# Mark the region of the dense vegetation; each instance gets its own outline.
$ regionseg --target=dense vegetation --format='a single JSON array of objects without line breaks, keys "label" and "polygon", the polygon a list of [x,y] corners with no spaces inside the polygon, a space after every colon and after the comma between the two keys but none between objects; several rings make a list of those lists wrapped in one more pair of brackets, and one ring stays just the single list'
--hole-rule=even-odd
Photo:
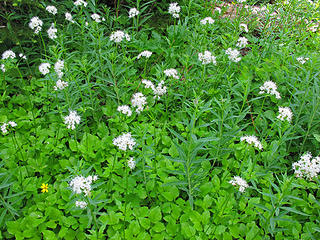
[{"label": "dense vegetation", "polygon": [[0,121],[1,132],[0,145],[0,238],[7,239],[291,239],[319,239],[320,184],[318,176],[320,172],[320,111],[319,2],[305,0],[281,2],[258,1],[238,2],[186,0],[175,3],[164,1],[70,1],[14,1],[0,2],[1,26],[0,94],[1,98]]}]

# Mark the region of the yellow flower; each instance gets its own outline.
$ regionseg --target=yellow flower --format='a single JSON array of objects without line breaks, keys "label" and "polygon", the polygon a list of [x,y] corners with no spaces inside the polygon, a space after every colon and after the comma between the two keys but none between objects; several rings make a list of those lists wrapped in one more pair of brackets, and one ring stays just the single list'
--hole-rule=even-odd
[{"label": "yellow flower", "polygon": [[41,186],[41,188],[42,190],[41,189],[42,193],[48,192],[48,184],[43,183]]}]

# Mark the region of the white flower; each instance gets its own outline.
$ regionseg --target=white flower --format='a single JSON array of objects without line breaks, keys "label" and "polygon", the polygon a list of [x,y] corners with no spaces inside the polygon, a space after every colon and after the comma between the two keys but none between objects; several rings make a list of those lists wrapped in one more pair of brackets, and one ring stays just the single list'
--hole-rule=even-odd
[{"label": "white flower", "polygon": [[52,38],[52,40],[57,38],[56,32],[57,34],[57,29],[55,28],[53,22],[52,24],[48,30],[47,29],[48,36],[51,40]]},{"label": "white flower", "polygon": [[207,17],[203,19],[199,22],[203,25],[210,24],[213,24],[215,22],[211,17]]},{"label": "white flower", "polygon": [[303,178],[301,177],[305,177],[311,180],[316,177],[317,177],[320,172],[320,157],[316,157],[312,159],[312,157],[311,153],[305,153],[300,159],[299,161],[292,164],[292,167],[295,172],[296,177]]},{"label": "white flower", "polygon": [[7,123],[3,123],[5,124],[1,125],[1,130],[3,134],[6,134],[8,132],[7,128],[8,124]]},{"label": "white flower", "polygon": [[279,115],[276,117],[282,121],[286,120],[290,122],[291,122],[293,114],[290,108],[288,107],[279,107]]},{"label": "white flower", "polygon": [[176,79],[179,79],[178,73],[176,69],[166,69],[165,71],[164,69],[164,74],[168,77],[172,77]]},{"label": "white flower", "polygon": [[75,203],[76,207],[78,207],[82,209],[85,209],[87,206],[87,202],[83,201],[76,201]]},{"label": "white flower", "polygon": [[95,13],[91,15],[91,17],[95,22],[99,23],[103,20],[101,20],[101,16],[98,14]]},{"label": "white flower", "polygon": [[5,72],[6,71],[5,66],[6,65],[2,64],[1,63],[0,68],[2,71],[3,72]]},{"label": "white flower", "polygon": [[12,121],[9,121],[8,124],[12,127],[16,127],[17,126],[16,122]]},{"label": "white flower", "polygon": [[128,160],[128,162],[127,163],[129,168],[132,170],[135,168],[136,164],[136,163],[132,157]]},{"label": "white flower", "polygon": [[281,99],[280,93],[277,91],[277,87],[275,83],[271,81],[266,81],[260,88],[260,90],[259,94],[261,94],[266,93],[271,95],[275,95],[275,96],[277,99]]},{"label": "white flower", "polygon": [[12,50],[5,50],[7,51],[3,52],[2,57],[3,60],[5,60],[9,58],[13,59],[17,56],[16,55]]},{"label": "white flower", "polygon": [[249,188],[249,186],[245,180],[238,176],[234,176],[232,180],[231,180],[228,182],[234,186],[238,186],[239,187],[239,191],[243,193],[248,186]]},{"label": "white flower", "polygon": [[96,175],[94,175],[92,179],[94,180],[92,181],[97,181],[98,180],[98,176]]},{"label": "white flower", "polygon": [[58,76],[59,79],[63,76],[64,72],[63,74],[62,70],[64,67],[64,62],[63,60],[59,60],[55,63],[54,67],[55,71]]},{"label": "white flower", "polygon": [[245,0],[236,0],[240,3],[243,3],[247,1]]},{"label": "white flower", "polygon": [[156,86],[158,87],[153,87],[152,89],[155,96],[153,97],[156,98],[160,99],[160,96],[164,95],[167,91],[167,87],[162,85],[164,84],[164,81],[163,80]]},{"label": "white flower", "polygon": [[226,50],[226,54],[228,55],[229,60],[231,60],[233,62],[239,62],[241,59],[241,57],[239,57],[240,53],[237,49],[233,49],[229,48]]},{"label": "white flower", "polygon": [[168,9],[169,14],[170,14],[175,18],[179,18],[179,14],[181,9],[179,5],[177,4],[179,3],[174,2],[173,4],[172,2],[169,6],[169,11]]},{"label": "white flower", "polygon": [[248,28],[246,24],[240,24],[240,30],[243,30],[248,33]]},{"label": "white flower", "polygon": [[57,14],[57,8],[54,6],[48,6],[46,7],[46,11],[47,11],[52,14],[55,15]]},{"label": "white flower", "polygon": [[76,0],[74,3],[75,6],[82,6],[82,4],[85,8],[87,6],[87,2],[83,0]]},{"label": "white flower", "polygon": [[80,123],[80,119],[81,119],[79,115],[78,115],[76,111],[70,111],[68,116],[65,116],[64,118],[64,122],[67,126],[68,129],[72,128],[70,129],[74,130],[75,128],[75,124],[79,124]]},{"label": "white flower", "polygon": [[7,122],[9,123],[2,123],[4,124],[0,126],[2,127],[0,127],[3,134],[9,133],[8,132],[7,126],[8,128],[9,124],[11,127],[16,127],[17,125],[15,122],[11,121]]},{"label": "white flower", "polygon": [[167,89],[166,86],[163,86],[164,82],[163,79],[157,86],[156,88],[155,86],[151,81],[143,79],[142,82],[145,86],[145,88],[150,88],[152,89],[155,96],[153,97],[156,98],[160,99],[160,95],[161,96],[165,94]]},{"label": "white flower", "polygon": [[309,60],[309,58],[302,57],[298,57],[297,60],[299,63],[304,64],[305,62]]},{"label": "white flower", "polygon": [[40,63],[39,70],[43,75],[45,75],[49,73],[50,65],[49,63],[42,63],[41,65]]},{"label": "white flower", "polygon": [[257,148],[261,150],[263,149],[261,142],[260,142],[256,136],[252,135],[250,136],[244,136],[240,138],[241,141],[245,141],[249,144],[251,145],[252,144]]},{"label": "white flower", "polygon": [[122,32],[124,31],[117,30],[119,31],[113,32],[110,36],[110,40],[115,42],[118,43],[122,42],[125,37],[127,41],[130,41],[130,36],[126,33]]},{"label": "white flower", "polygon": [[97,180],[98,179],[91,176],[89,176],[86,178],[80,175],[81,176],[77,176],[70,181],[69,184],[69,185],[72,189],[74,193],[79,194],[84,193],[86,196],[89,195],[89,194],[91,190],[91,185],[93,181]]},{"label": "white flower", "polygon": [[142,83],[146,86],[144,87],[148,89],[149,88],[153,89],[154,88],[154,84],[149,80],[144,79],[143,78]]},{"label": "white flower", "polygon": [[238,41],[236,45],[237,47],[241,48],[246,47],[246,46],[248,43],[248,39],[244,37],[239,37]]},{"label": "white flower", "polygon": [[23,54],[21,53],[20,52],[19,57],[25,60],[28,58]]},{"label": "white flower", "polygon": [[123,106],[118,106],[117,111],[118,111],[128,116],[131,116],[132,114],[132,112],[129,106],[125,105],[121,105]]},{"label": "white flower", "polygon": [[68,82],[63,81],[59,79],[56,83],[56,86],[54,86],[54,90],[57,91],[58,90],[62,90],[66,87],[68,86]]},{"label": "white flower", "polygon": [[138,92],[139,93],[135,93],[132,98],[131,101],[133,107],[137,107],[136,111],[138,114],[142,111],[143,111],[145,105],[147,104],[146,99],[146,98],[142,93]]},{"label": "white flower", "polygon": [[221,8],[217,7],[216,6],[215,11],[217,11],[220,15],[221,13]]},{"label": "white flower", "polygon": [[215,56],[212,55],[210,51],[206,51],[203,53],[199,53],[198,56],[199,61],[201,61],[204,65],[212,63],[215,65],[216,65],[216,60]]},{"label": "white flower", "polygon": [[43,21],[41,20],[37,17],[33,17],[32,19],[31,17],[31,20],[29,24],[29,26],[33,31],[34,29],[34,33],[38,34],[41,30],[42,29]]},{"label": "white flower", "polygon": [[137,57],[137,59],[140,59],[142,57],[150,58],[152,54],[152,52],[150,51],[146,51],[148,50],[141,52]]},{"label": "white flower", "polygon": [[139,13],[139,11],[135,8],[131,8],[129,11],[129,18],[132,18],[138,15]]},{"label": "white flower", "polygon": [[131,133],[130,132],[121,135],[116,138],[113,139],[113,144],[116,146],[121,150],[126,151],[128,147],[131,151],[132,150],[136,143],[134,138],[131,137]]},{"label": "white flower", "polygon": [[65,15],[66,20],[70,21],[70,22],[74,23],[74,21],[72,15],[68,12],[66,12]]}]

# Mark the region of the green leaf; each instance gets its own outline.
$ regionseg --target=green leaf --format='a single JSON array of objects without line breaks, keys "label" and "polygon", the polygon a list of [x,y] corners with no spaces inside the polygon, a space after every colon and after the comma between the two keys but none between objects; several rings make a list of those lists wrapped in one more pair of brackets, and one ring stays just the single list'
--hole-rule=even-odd
[{"label": "green leaf", "polygon": [[280,207],[280,209],[282,209],[286,210],[290,212],[297,213],[295,214],[306,216],[310,216],[310,215],[295,209],[291,207]]},{"label": "green leaf", "polygon": [[150,220],[147,218],[139,218],[139,222],[142,227],[146,229],[146,230],[150,228]]},{"label": "green leaf", "polygon": [[193,227],[188,224],[190,223],[184,222],[182,223],[181,224],[181,232],[185,237],[190,238],[194,236],[196,232],[196,231]]},{"label": "green leaf", "polygon": [[216,229],[215,233],[219,235],[225,232],[225,231],[227,227],[223,225],[219,225]]},{"label": "green leaf", "polygon": [[318,142],[320,142],[320,134],[313,134],[313,135]]},{"label": "green leaf", "polygon": [[119,217],[120,213],[118,213],[116,214],[115,212],[111,210],[110,212],[109,210],[109,213],[107,217],[107,223],[110,225],[115,225],[119,223]]},{"label": "green leaf", "polygon": [[57,238],[55,233],[49,230],[44,230],[42,233],[45,240],[56,240]]},{"label": "green leaf", "polygon": [[160,221],[162,217],[161,210],[159,206],[156,207],[150,210],[149,217],[150,221],[154,223],[158,222]]},{"label": "green leaf", "polygon": [[205,210],[209,208],[212,204],[213,200],[209,195],[206,195],[203,200],[203,204],[202,205],[203,209],[205,209]]},{"label": "green leaf", "polygon": [[152,227],[152,231],[153,229],[154,231],[159,233],[160,232],[164,231],[165,229],[165,227],[163,223],[159,222],[158,222]]}]

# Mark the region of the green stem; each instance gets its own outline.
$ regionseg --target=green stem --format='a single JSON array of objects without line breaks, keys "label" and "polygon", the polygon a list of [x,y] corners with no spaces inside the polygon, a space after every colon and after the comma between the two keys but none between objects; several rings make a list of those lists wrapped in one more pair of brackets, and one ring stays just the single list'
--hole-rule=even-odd
[{"label": "green stem", "polygon": [[258,115],[256,119],[259,121],[259,118],[263,108],[266,98],[266,95],[263,100],[263,102]]},{"label": "green stem", "polygon": [[[124,217],[124,225],[123,234],[125,240],[126,238],[125,232],[126,228],[126,217],[127,203],[128,187],[128,173],[126,163],[125,161],[125,167],[124,165],[125,169],[125,202]],[[126,161],[126,156],[125,159]]]}]

